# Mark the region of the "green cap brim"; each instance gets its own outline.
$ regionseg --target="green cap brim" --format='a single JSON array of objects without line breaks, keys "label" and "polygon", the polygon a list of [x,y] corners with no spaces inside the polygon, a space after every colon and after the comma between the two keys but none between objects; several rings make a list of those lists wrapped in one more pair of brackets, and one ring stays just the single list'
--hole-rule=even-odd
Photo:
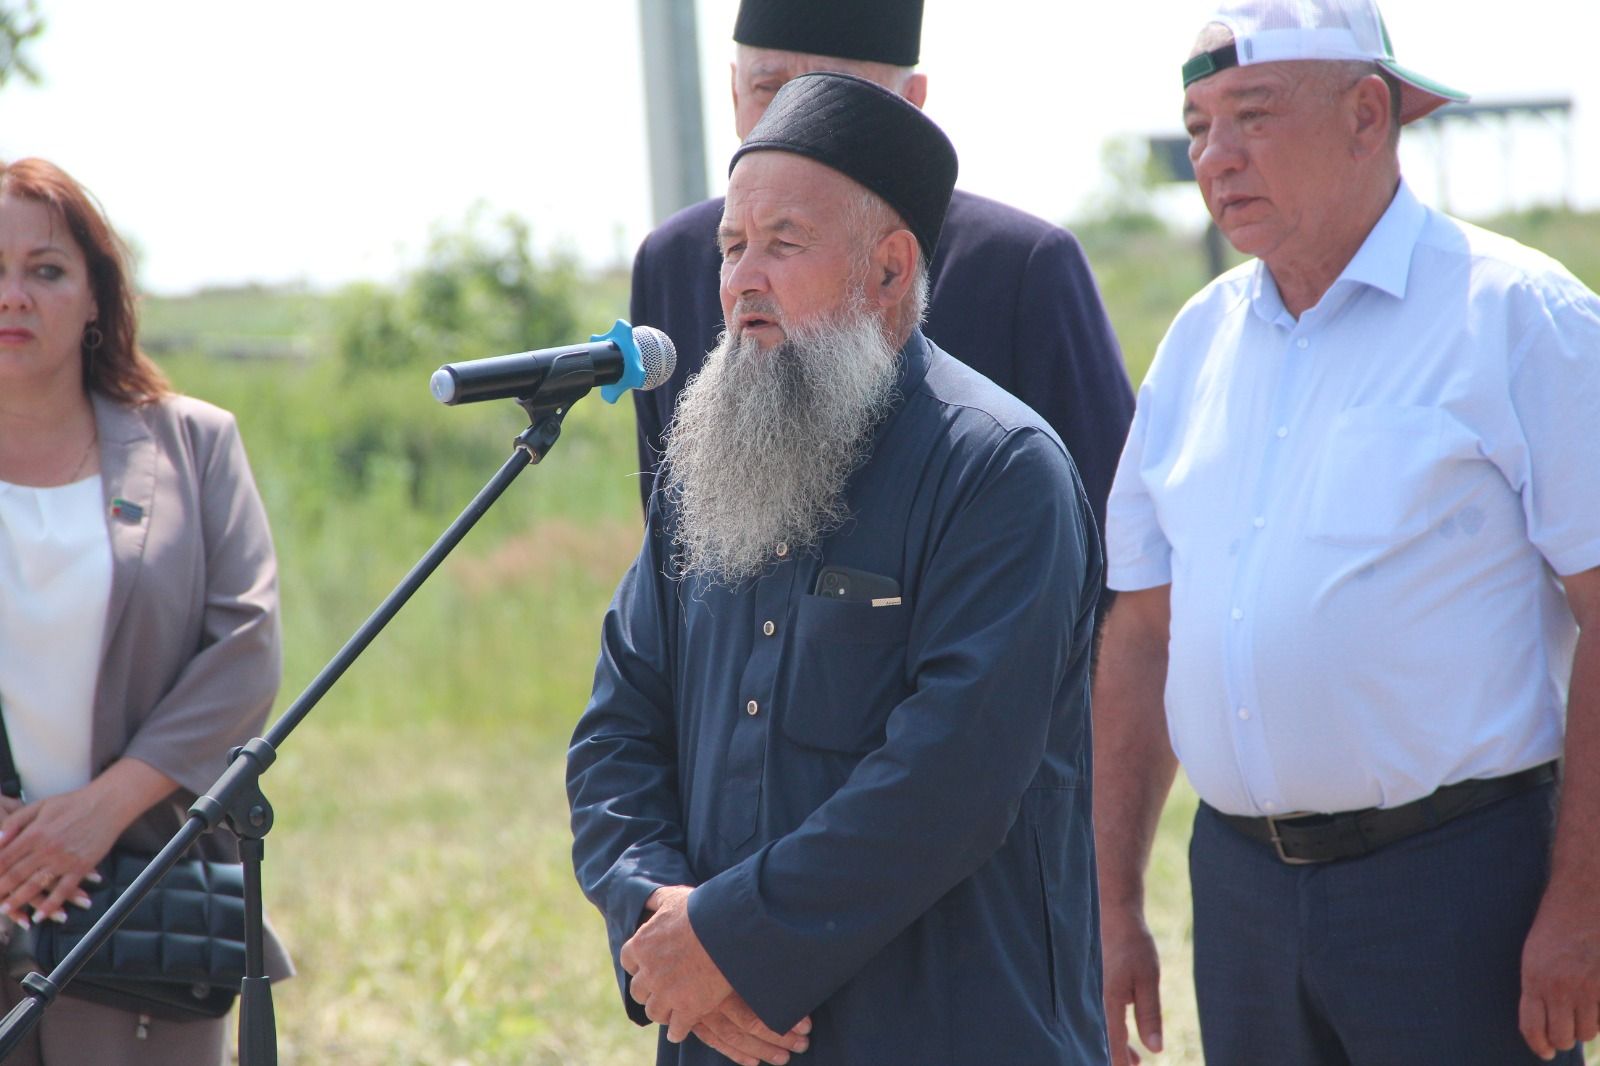
[{"label": "green cap brim", "polygon": [[1470,99],[1469,94],[1446,86],[1402,66],[1390,59],[1378,60],[1383,68],[1402,82],[1401,125],[1421,118],[1447,103],[1462,103]]}]

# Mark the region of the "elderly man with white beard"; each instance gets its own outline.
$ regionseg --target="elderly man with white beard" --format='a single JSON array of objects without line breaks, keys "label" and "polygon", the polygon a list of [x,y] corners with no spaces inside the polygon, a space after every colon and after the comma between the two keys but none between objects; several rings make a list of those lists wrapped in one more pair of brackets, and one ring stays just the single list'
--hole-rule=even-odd
[{"label": "elderly man with white beard", "polygon": [[1106,1063],[1089,796],[1087,668],[1101,557],[1090,508],[1063,444],[1034,412],[921,335],[927,271],[956,175],[955,151],[933,123],[896,94],[850,75],[808,74],[788,82],[734,157],[720,237],[726,335],[678,404],[643,546],[606,615],[592,699],[575,732],[568,770],[578,880],[605,917],[624,1004],[635,1022],[661,1022],[658,1063],[786,1063],[795,1053],[816,1064]]}]

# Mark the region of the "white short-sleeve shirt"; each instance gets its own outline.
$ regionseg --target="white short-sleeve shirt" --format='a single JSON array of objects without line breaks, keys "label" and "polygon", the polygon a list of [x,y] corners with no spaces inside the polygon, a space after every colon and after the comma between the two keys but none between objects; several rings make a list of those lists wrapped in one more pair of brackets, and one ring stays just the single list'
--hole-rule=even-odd
[{"label": "white short-sleeve shirt", "polygon": [[1177,316],[1147,376],[1108,504],[1108,575],[1111,588],[1132,590],[1171,584],[1172,623],[1165,709],[1174,748],[1202,799],[1224,812],[1256,815],[1400,805],[1460,779],[1503,775],[1559,756],[1576,628],[1557,578],[1600,566],[1600,300],[1553,259],[1424,207],[1403,183],[1389,208],[1335,284],[1298,321],[1288,313],[1265,266],[1247,263],[1207,286]]},{"label": "white short-sleeve shirt", "polygon": [[111,586],[112,556],[105,520],[101,478],[96,476],[67,485],[42,489],[0,482],[0,706],[26,800],[36,800],[84,786],[91,778],[92,716]]}]

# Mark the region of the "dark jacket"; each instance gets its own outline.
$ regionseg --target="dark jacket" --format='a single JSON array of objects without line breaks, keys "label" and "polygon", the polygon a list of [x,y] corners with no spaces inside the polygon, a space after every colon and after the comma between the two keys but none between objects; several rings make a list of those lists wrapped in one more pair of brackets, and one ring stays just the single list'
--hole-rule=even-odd
[{"label": "dark jacket", "polygon": [[[578,881],[605,916],[614,961],[657,886],[694,884],[688,915],[707,952],[756,1013],[778,1032],[813,1017],[809,1066],[971,1066],[978,1063],[1091,1066],[1106,1062],[1090,798],[1088,671],[1093,606],[1101,581],[1100,552],[1081,487],[1061,443],[1030,409],[915,335],[905,348],[898,402],[845,491],[853,520],[810,553],[775,549],[767,571],[735,589],[671,576],[671,512],[654,500],[645,544],[606,615],[592,699],[575,730],[567,771]],[[849,602],[812,593],[824,562],[893,579],[899,603]],[[727,1061],[692,1037],[680,1046],[661,1041],[658,1063],[686,1066]],[[636,1022],[646,1021],[617,968],[625,1004]]]},{"label": "dark jacket", "polygon": [[[958,191],[953,195],[931,271],[926,337],[1032,407],[1054,429],[1074,459],[1102,534],[1107,497],[1135,404],[1118,345],[1082,249],[1072,235],[1061,228],[995,201]],[[722,329],[716,237],[724,202],[717,197],[676,213],[646,238],[637,252],[632,278],[631,323],[661,328],[677,347],[677,368],[669,382],[653,391],[634,391],[639,432],[642,498],[648,499],[665,429],[685,380],[699,369]]]}]

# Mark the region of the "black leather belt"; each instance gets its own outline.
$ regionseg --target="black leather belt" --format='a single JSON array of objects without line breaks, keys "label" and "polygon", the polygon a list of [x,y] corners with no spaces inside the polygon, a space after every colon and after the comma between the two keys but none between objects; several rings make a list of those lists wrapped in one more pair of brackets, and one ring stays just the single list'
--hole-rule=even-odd
[{"label": "black leather belt", "polygon": [[1258,817],[1232,815],[1213,810],[1222,821],[1249,838],[1271,845],[1282,862],[1293,865],[1320,863],[1358,857],[1491,804],[1557,780],[1556,763],[1552,762],[1498,778],[1469,780],[1441,787],[1428,796],[1394,808],[1373,808],[1341,813]]}]

